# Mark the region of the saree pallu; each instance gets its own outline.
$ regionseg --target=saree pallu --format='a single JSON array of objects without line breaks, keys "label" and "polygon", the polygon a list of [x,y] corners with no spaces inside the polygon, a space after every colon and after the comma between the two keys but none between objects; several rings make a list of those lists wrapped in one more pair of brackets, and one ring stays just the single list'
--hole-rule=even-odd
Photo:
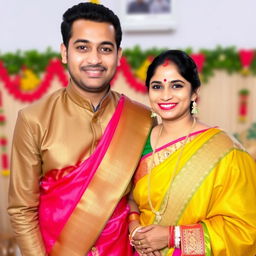
[{"label": "saree pallu", "polygon": [[[142,225],[158,224],[167,226],[174,225],[182,225],[186,226],[199,223],[202,225],[204,238],[199,241],[199,236],[194,235],[193,239],[187,239],[187,248],[192,248],[193,253],[187,254],[181,251],[167,248],[162,250],[162,255],[199,255],[240,256],[245,255],[252,256],[256,254],[256,175],[256,167],[253,158],[225,133],[217,128],[211,128],[195,136],[184,148],[177,171],[170,184],[181,148],[173,149],[175,142],[167,144],[156,151],[158,157],[166,158],[151,170],[150,189],[150,197],[155,210],[160,211],[166,207],[161,220],[157,221],[149,206],[148,199],[148,173],[150,166],[150,153],[142,157],[134,179],[135,184],[133,195],[141,213],[140,221]],[[203,243],[203,252],[196,252],[199,243]]]},{"label": "saree pallu", "polygon": [[[131,255],[131,249],[128,238],[128,231],[127,216],[129,211],[125,195],[128,184],[138,160],[131,153],[132,160],[129,157],[123,158],[119,155],[123,152],[126,139],[132,141],[130,136],[134,136],[137,142],[133,145],[135,154],[142,150],[146,137],[151,125],[151,121],[149,112],[137,107],[127,98],[121,97],[115,112],[106,129],[96,149],[90,157],[77,166],[70,166],[60,170],[50,170],[41,181],[41,192],[39,210],[39,220],[40,228],[47,252],[50,255],[74,256],[87,255]],[[134,112],[140,113],[139,126],[146,122],[145,129],[138,132],[129,131],[130,126],[134,121]],[[128,167],[120,168],[124,164],[128,166],[128,161],[131,165]],[[114,165],[112,160],[113,156],[116,161]],[[121,133],[126,136],[120,138]],[[123,130],[124,125],[127,129]]]},{"label": "saree pallu", "polygon": [[88,254],[88,256],[98,256],[103,255],[110,256],[123,255],[132,256],[132,248],[129,241],[128,232],[128,221],[127,221],[129,210],[126,197],[124,197],[119,203],[116,208],[112,216],[108,221],[105,227],[100,236],[96,242],[92,250]]}]

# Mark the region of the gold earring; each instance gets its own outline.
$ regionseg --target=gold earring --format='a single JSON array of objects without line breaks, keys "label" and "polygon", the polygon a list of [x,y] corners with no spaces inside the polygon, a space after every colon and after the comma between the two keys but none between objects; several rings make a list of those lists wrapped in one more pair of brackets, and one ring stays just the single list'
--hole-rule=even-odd
[{"label": "gold earring", "polygon": [[198,107],[196,101],[193,101],[192,103],[192,107],[191,114],[194,115],[198,114]]},{"label": "gold earring", "polygon": [[151,116],[152,118],[156,118],[157,116],[157,115],[152,109],[151,112]]}]

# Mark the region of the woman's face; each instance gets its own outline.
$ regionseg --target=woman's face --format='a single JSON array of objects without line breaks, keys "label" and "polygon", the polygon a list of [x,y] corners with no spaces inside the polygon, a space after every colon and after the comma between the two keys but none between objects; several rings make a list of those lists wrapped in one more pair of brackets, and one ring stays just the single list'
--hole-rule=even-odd
[{"label": "woman's face", "polygon": [[179,74],[177,67],[174,63],[166,62],[156,68],[155,73],[152,77],[150,81],[149,88],[149,98],[152,109],[164,120],[176,120],[181,119],[185,117],[190,116],[190,107],[191,101],[195,101],[197,97],[197,93],[192,93],[192,88],[190,83],[184,78]]}]

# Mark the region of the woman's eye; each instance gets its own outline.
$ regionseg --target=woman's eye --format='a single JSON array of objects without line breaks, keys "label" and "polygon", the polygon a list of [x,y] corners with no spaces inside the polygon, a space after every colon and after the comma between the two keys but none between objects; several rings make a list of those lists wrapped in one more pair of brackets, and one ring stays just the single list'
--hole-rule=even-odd
[{"label": "woman's eye", "polygon": [[152,85],[152,89],[160,89],[161,87],[161,85],[155,84],[156,85]]},{"label": "woman's eye", "polygon": [[174,84],[173,83],[172,88],[183,88],[183,85],[181,84]]}]

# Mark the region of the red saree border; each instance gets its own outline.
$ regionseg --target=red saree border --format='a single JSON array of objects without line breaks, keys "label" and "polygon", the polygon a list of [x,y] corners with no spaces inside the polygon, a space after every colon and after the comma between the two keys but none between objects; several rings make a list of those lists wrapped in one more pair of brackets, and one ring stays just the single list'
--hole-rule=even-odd
[{"label": "red saree border", "polygon": [[[78,256],[85,255],[91,248],[97,239],[101,231],[104,227],[127,187],[131,179],[138,162],[152,124],[152,120],[150,117],[150,111],[139,103],[135,103],[125,97],[123,112],[117,128],[109,147],[92,180],[77,206],[64,227],[58,240],[55,244],[50,254],[52,256]],[[126,153],[129,148],[129,154]],[[104,193],[101,192],[104,188]]]},{"label": "red saree border", "polygon": [[180,226],[181,236],[181,242],[182,256],[205,256],[204,236],[204,233],[203,228],[201,224],[194,224],[196,225],[192,225]]}]

